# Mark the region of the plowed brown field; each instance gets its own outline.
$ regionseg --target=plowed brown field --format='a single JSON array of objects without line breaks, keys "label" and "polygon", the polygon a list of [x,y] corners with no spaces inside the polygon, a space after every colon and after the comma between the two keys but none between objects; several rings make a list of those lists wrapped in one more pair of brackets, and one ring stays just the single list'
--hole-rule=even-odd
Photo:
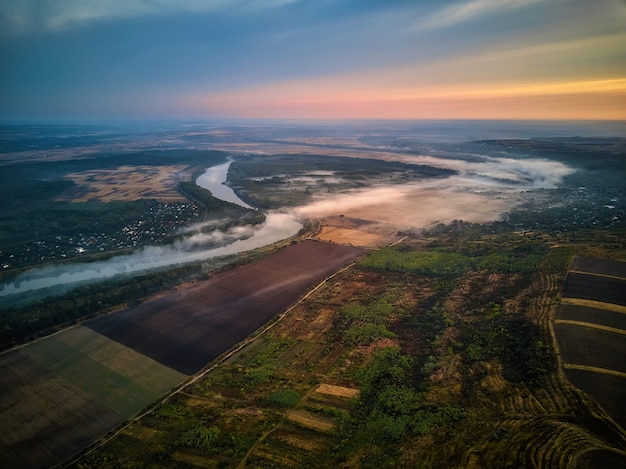
[{"label": "plowed brown field", "polygon": [[307,290],[344,265],[364,254],[363,249],[310,240],[286,248],[260,261],[218,274],[205,282],[140,305],[134,308],[89,322],[86,326],[108,337],[144,354],[165,365],[186,374],[193,374],[299,299]]},{"label": "plowed brown field", "polygon": [[562,293],[564,304],[559,305],[555,314],[554,329],[560,352],[565,374],[572,383],[595,398],[622,427],[626,429],[626,414],[623,403],[626,399],[626,318],[624,306],[626,302],[626,263],[587,257],[576,257],[572,262],[565,280]]},{"label": "plowed brown field", "polygon": [[624,404],[626,401],[626,379],[624,378],[608,374],[576,369],[566,369],[565,373],[568,379],[578,387],[584,390],[602,404],[605,409],[617,423],[626,429],[626,408]]},{"label": "plowed brown field", "polygon": [[612,260],[595,258],[582,256],[578,256],[572,260],[570,267],[570,271],[577,271],[591,273],[596,273],[605,275],[609,275],[626,278],[626,263]]},{"label": "plowed brown field", "polygon": [[626,336],[619,334],[577,325],[557,323],[554,328],[564,363],[592,366],[626,373],[626,362],[624,352],[626,344]]},{"label": "plowed brown field", "polygon": [[557,307],[556,319],[586,322],[591,322],[599,325],[626,330],[626,314],[606,310],[597,308],[566,304],[562,304]]},{"label": "plowed brown field", "polygon": [[569,272],[566,278],[563,290],[563,296],[568,297],[586,299],[621,305],[626,306],[626,280],[612,277],[607,277],[596,274],[592,274],[573,272]]}]

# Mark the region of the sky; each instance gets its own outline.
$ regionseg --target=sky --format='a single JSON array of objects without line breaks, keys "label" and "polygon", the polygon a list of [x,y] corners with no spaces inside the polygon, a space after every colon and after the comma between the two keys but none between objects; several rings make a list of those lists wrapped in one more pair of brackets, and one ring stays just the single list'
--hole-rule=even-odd
[{"label": "sky", "polygon": [[165,118],[430,119],[537,119],[626,120],[626,0],[469,0],[463,1],[379,0],[1,0],[0,11],[0,119]]}]

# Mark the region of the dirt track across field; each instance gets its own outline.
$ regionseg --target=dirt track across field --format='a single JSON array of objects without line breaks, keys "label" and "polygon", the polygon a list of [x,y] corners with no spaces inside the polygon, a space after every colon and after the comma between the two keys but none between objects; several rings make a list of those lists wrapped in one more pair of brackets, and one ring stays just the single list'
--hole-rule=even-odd
[{"label": "dirt track across field", "polygon": [[134,308],[94,320],[86,324],[90,328],[175,370],[190,375],[196,373],[208,363],[240,341],[299,299],[307,290],[344,265],[363,255],[367,251],[363,249],[311,240],[307,240],[287,248],[260,261],[219,274],[205,282],[140,305]]}]

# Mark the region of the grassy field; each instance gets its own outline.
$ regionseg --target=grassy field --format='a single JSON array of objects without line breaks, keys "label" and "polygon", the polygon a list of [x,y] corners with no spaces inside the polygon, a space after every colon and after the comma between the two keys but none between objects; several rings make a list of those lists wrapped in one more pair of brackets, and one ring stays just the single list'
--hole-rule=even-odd
[{"label": "grassy field", "polygon": [[17,352],[1,355],[0,360],[3,370],[0,389],[0,467],[46,467],[51,464],[60,463],[93,441],[105,435],[109,429],[121,423],[123,419],[120,415],[73,384],[42,366],[34,362],[22,353]]}]

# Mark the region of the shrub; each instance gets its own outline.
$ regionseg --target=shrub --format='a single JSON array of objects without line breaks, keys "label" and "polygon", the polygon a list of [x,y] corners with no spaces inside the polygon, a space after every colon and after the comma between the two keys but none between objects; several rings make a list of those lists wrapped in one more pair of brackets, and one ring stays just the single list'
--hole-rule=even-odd
[{"label": "shrub", "polygon": [[215,450],[220,436],[220,429],[214,426],[208,428],[202,425],[197,425],[183,434],[180,438],[180,444],[187,447],[209,450]]},{"label": "shrub", "polygon": [[293,390],[288,389],[273,394],[268,397],[268,401],[273,405],[277,407],[286,408],[291,408],[296,406],[300,399],[299,393]]}]

